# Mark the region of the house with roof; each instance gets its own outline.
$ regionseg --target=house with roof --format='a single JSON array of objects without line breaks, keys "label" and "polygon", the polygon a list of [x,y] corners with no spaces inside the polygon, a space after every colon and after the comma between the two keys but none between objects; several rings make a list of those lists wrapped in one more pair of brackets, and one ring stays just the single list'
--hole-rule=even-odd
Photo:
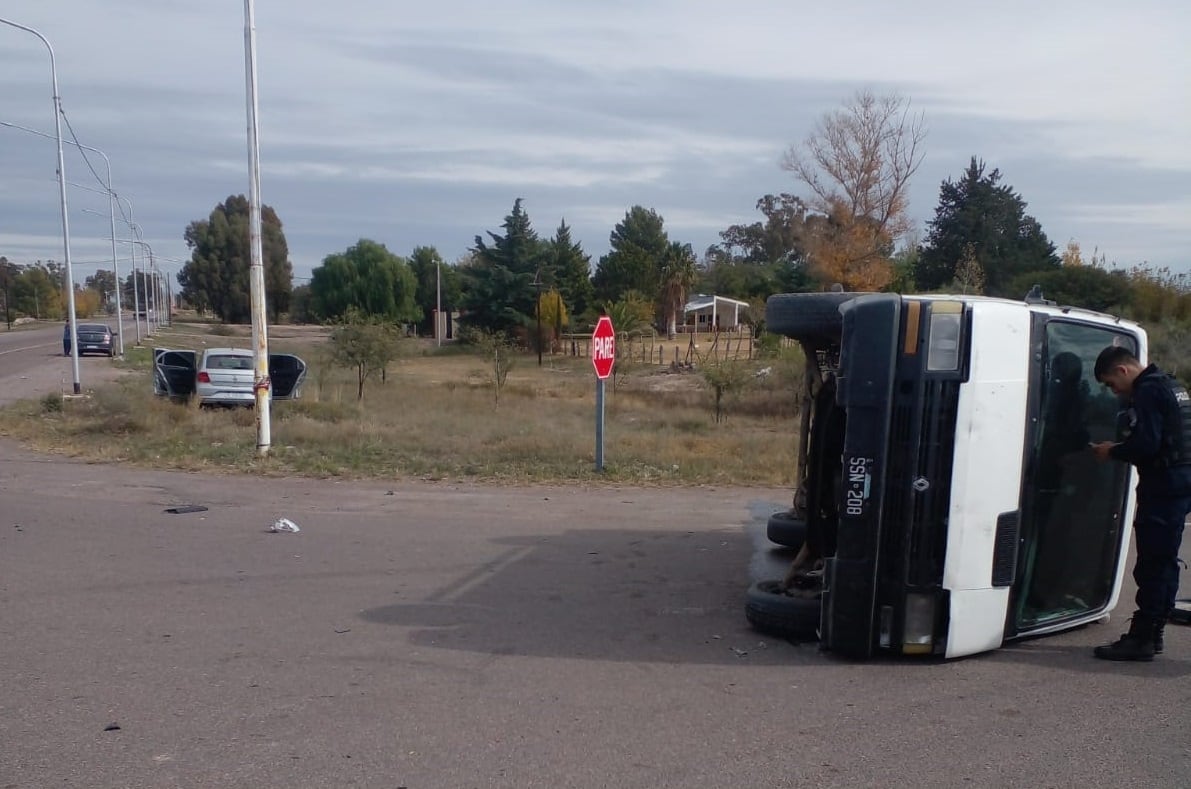
[{"label": "house with roof", "polygon": [[721,296],[713,295],[695,294],[684,306],[684,321],[679,330],[687,332],[736,331],[741,328],[741,312],[749,306],[748,302]]}]

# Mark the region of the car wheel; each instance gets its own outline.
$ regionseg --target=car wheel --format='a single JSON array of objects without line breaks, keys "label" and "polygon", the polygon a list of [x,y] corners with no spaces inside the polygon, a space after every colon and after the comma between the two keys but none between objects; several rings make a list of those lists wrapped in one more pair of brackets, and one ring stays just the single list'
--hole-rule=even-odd
[{"label": "car wheel", "polygon": [[775,512],[769,517],[767,527],[767,536],[770,541],[780,545],[796,549],[801,548],[806,540],[807,530],[807,525],[805,521],[797,517],[790,511]]},{"label": "car wheel", "polygon": [[843,304],[863,294],[854,292],[827,292],[823,293],[802,293],[776,294],[769,297],[766,304],[766,331],[800,340],[829,339],[838,337],[842,330],[843,320],[838,308]]},{"label": "car wheel", "polygon": [[755,583],[749,588],[746,598],[746,618],[755,629],[775,636],[808,640],[817,638],[820,621],[820,597],[800,597],[787,595],[775,579]]}]

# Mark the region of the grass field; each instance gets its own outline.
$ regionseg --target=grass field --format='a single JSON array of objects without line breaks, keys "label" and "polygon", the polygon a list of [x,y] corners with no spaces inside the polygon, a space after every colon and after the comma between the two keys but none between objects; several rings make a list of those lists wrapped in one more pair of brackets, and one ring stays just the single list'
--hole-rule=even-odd
[{"label": "grass field", "polygon": [[[187,469],[249,470],[261,473],[382,478],[468,479],[552,482],[572,480],[692,485],[713,484],[781,486],[791,484],[797,421],[793,391],[802,361],[795,355],[763,361],[747,361],[749,385],[727,403],[727,420],[715,423],[712,396],[699,369],[672,372],[667,366],[629,363],[607,384],[604,474],[595,473],[595,380],[589,359],[548,355],[540,368],[535,354],[519,355],[496,403],[491,363],[459,347],[436,349],[430,340],[402,340],[399,358],[388,366],[385,382],[369,380],[362,403],[356,400],[355,372],[330,365],[326,332],[315,327],[271,327],[271,351],[298,353],[310,367],[299,401],[273,403],[269,458],[256,457],[256,413],[250,410],[207,410],[153,396],[148,347],[128,352],[129,376],[82,399],[25,401],[0,412],[0,432],[35,448],[98,461],[106,460]],[[178,348],[251,345],[247,328],[179,322],[153,339],[152,346]],[[769,368],[769,375],[752,376],[760,368]]]}]

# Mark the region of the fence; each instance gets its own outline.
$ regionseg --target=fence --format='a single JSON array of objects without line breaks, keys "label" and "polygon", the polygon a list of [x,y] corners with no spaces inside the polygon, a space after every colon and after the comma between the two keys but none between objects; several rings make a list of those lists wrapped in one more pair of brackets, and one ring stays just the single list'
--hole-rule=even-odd
[{"label": "fence", "polygon": [[[656,337],[617,336],[617,357],[633,363],[660,365],[695,364],[701,359],[738,360],[752,360],[756,353],[756,341],[751,332],[721,332],[687,333],[673,340]],[[580,357],[590,357],[591,335],[563,335],[561,340],[562,352],[566,355]]]}]

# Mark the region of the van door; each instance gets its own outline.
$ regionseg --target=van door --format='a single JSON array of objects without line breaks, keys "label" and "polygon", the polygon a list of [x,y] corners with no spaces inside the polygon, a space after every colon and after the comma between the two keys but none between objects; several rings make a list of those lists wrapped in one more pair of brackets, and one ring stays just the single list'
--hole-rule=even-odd
[{"label": "van door", "polygon": [[1103,325],[1037,317],[1033,333],[1035,367],[1030,382],[1030,425],[1024,474],[1017,574],[1013,588],[1013,607],[1006,634],[1010,636],[1043,630],[1081,618],[1094,618],[1115,602],[1126,529],[1124,523],[1131,473],[1124,463],[1099,463],[1088,450],[1089,442],[1116,440],[1119,405],[1115,396],[1094,380],[1094,363],[1101,350],[1116,343],[1137,350],[1135,337]]},{"label": "van door", "polygon": [[196,385],[197,352],[185,350],[153,349],[154,367],[154,391],[155,395],[185,398],[194,393]]},{"label": "van door", "polygon": [[305,378],[307,368],[305,362],[297,356],[290,354],[269,354],[269,375],[272,393],[272,399],[277,400],[295,399],[299,397],[302,384]]}]

